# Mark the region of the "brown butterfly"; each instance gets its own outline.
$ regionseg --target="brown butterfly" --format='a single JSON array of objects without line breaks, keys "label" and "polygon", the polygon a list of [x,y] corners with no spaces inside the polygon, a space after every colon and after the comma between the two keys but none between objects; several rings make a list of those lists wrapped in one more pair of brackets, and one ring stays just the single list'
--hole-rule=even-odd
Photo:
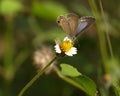
[{"label": "brown butterfly", "polygon": [[57,20],[58,26],[59,24],[66,33],[68,37],[73,38],[77,37],[79,34],[80,33],[84,31],[86,29],[92,24],[93,24],[94,21],[95,23],[95,18],[94,18],[90,16],[86,16],[79,18],[78,15],[77,15],[73,13],[70,13],[65,16],[62,16],[62,15],[57,18]]}]

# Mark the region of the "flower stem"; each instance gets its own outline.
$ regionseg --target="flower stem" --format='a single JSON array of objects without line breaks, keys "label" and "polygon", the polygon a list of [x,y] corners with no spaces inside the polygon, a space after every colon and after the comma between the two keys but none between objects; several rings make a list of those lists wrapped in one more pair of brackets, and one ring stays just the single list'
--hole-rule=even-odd
[{"label": "flower stem", "polygon": [[20,92],[18,95],[18,96],[22,96],[27,89],[39,78],[50,65],[58,58],[56,57],[54,57],[46,66],[33,77],[32,80],[30,80]]}]

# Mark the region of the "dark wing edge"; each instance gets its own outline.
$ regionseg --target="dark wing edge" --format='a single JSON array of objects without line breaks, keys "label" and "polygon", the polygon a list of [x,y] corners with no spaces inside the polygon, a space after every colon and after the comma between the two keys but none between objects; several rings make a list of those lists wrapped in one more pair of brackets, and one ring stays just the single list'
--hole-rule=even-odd
[{"label": "dark wing edge", "polygon": [[95,18],[91,16],[83,16],[85,17],[81,17],[79,20],[79,22],[76,34],[75,36],[78,36],[79,34],[80,33],[87,29],[89,27],[95,22]]}]

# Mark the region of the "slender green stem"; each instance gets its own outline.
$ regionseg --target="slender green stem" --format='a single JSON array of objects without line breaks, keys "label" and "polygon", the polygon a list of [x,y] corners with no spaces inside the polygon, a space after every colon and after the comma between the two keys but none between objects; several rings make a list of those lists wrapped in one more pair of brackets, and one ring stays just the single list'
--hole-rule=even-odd
[{"label": "slender green stem", "polygon": [[109,71],[107,60],[108,60],[108,56],[106,44],[105,34],[104,33],[101,26],[102,26],[103,22],[102,21],[101,14],[99,14],[99,12],[95,3],[95,0],[88,0],[91,7],[94,15],[96,18],[96,24],[98,31],[98,35],[100,47],[101,54],[103,62],[103,65],[105,73],[108,73]]},{"label": "slender green stem", "polygon": [[54,65],[54,69],[58,76],[65,81],[78,88],[79,88],[79,89],[84,91],[82,87],[77,83],[73,80],[61,74],[61,73],[57,67],[55,66]]},{"label": "slender green stem", "polygon": [[106,33],[105,31],[106,35],[107,41],[110,53],[111,57],[114,58],[112,47],[110,37],[108,33],[107,21],[106,21],[104,12],[102,4],[102,2],[103,1],[99,0],[100,4],[101,13],[103,17],[105,29],[106,29]]},{"label": "slender green stem", "polygon": [[29,81],[26,85],[20,92],[18,95],[18,96],[22,96],[27,89],[39,78],[50,65],[58,58],[56,57],[54,57],[46,66],[33,77],[31,81]]}]

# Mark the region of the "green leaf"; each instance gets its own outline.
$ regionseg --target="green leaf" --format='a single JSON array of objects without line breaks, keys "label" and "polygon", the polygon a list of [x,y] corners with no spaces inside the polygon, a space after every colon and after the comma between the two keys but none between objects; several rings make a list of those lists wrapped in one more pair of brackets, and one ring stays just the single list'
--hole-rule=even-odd
[{"label": "green leaf", "polygon": [[85,92],[90,96],[96,96],[96,92],[97,92],[95,83],[89,78],[83,75],[81,75],[81,76],[73,78],[72,78],[75,82],[79,84],[79,86],[81,89],[82,90]]},{"label": "green leaf", "polygon": [[76,77],[81,75],[81,73],[77,71],[77,69],[70,65],[66,64],[62,64],[60,65],[62,69],[61,72],[62,74],[68,76],[72,77]]},{"label": "green leaf", "polygon": [[17,12],[21,10],[22,8],[22,4],[20,2],[13,0],[5,0],[1,1],[0,9],[0,13],[5,14],[12,14]]},{"label": "green leaf", "polygon": [[57,17],[62,14],[67,13],[67,10],[63,7],[65,6],[60,5],[59,3],[51,2],[52,1],[48,2],[50,1],[45,2],[41,2],[35,1],[32,6],[32,13],[44,19],[52,20],[56,20]]},{"label": "green leaf", "polygon": [[66,76],[69,76],[73,81],[72,82],[74,83],[70,83],[69,81],[69,83],[74,85],[76,87],[82,90],[88,94],[90,96],[96,96],[96,92],[97,92],[95,83],[89,78],[88,77],[83,75],[79,72],[78,73],[77,69],[70,65],[66,64],[61,64],[60,67],[62,68],[61,73]]}]

